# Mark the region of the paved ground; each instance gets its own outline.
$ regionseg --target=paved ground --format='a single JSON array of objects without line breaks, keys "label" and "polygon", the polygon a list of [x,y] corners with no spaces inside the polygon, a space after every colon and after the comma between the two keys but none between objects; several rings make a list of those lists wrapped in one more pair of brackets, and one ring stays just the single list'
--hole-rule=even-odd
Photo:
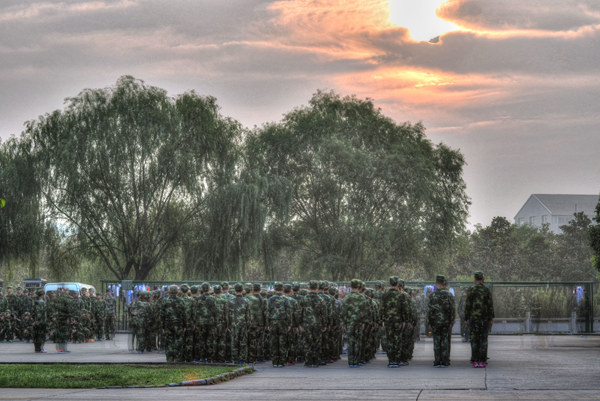
[{"label": "paved ground", "polygon": [[[230,400],[238,398],[308,400],[319,398],[375,400],[448,400],[600,400],[600,337],[558,336],[490,336],[490,363],[487,369],[473,369],[469,364],[470,348],[457,337],[452,345],[452,366],[446,369],[432,368],[433,355],[431,339],[426,339],[416,344],[414,361],[407,367],[388,369],[386,356],[378,353],[376,361],[358,369],[349,369],[345,360],[315,370],[298,366],[275,369],[266,364],[256,364],[257,373],[214,386],[184,388],[103,390],[0,389],[0,399],[63,400],[116,400],[128,398],[158,398],[172,400],[193,396],[209,397],[214,400]],[[20,343],[0,344],[0,362],[30,362],[37,361],[60,362],[162,362],[165,358],[163,354],[129,354],[124,335],[118,337],[117,341],[70,345],[71,354],[65,355],[50,352],[44,355],[32,353],[33,345]]]}]

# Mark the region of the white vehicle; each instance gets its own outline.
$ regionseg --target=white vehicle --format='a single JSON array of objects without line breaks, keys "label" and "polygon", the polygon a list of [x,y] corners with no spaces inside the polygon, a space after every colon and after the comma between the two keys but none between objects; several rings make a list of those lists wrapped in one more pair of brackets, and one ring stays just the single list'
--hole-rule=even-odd
[{"label": "white vehicle", "polygon": [[84,288],[88,290],[93,289],[95,292],[95,287],[91,285],[87,284],[80,283],[74,282],[62,282],[60,283],[49,283],[44,286],[45,292],[52,291],[56,291],[60,288],[67,288],[68,290],[72,290],[80,293],[81,289]]}]

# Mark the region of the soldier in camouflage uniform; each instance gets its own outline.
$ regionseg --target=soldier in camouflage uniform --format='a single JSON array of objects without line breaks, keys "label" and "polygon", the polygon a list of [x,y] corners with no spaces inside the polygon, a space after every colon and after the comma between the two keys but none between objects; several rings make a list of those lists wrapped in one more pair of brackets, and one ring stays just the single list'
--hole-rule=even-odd
[{"label": "soldier in camouflage uniform", "polygon": [[286,357],[287,334],[291,330],[293,319],[293,306],[288,297],[284,296],[283,291],[284,288],[283,283],[276,283],[274,287],[276,292],[272,297],[268,299],[267,308],[267,314],[270,331],[270,342],[272,354],[273,367],[283,367],[285,363]]},{"label": "soldier in camouflage uniform", "polygon": [[364,322],[366,319],[366,311],[368,307],[365,297],[360,293],[361,281],[357,279],[352,279],[351,284],[352,292],[346,296],[341,312],[340,321],[348,336],[348,362],[350,367],[359,367],[361,354],[362,332],[365,326]]},{"label": "soldier in camouflage uniform", "polygon": [[[294,362],[305,362],[304,350],[303,331],[298,327],[297,333],[295,335],[296,359]],[[300,284],[295,281],[292,285],[292,294],[289,296],[297,302],[299,310],[299,316],[300,318],[298,324],[300,327],[302,318],[301,300],[305,297],[300,293]]]},{"label": "soldier in camouflage uniform", "polygon": [[334,301],[333,308],[333,315],[331,333],[331,353],[330,357],[334,362],[340,359],[341,350],[340,341],[342,340],[342,336],[340,320],[340,316],[342,304],[338,299],[339,295],[338,289],[330,285],[329,291],[329,295],[333,297]]},{"label": "soldier in camouflage uniform", "polygon": [[161,308],[161,321],[162,325],[161,329],[163,333],[164,339],[165,351],[167,362],[182,362],[181,357],[181,350],[183,346],[183,340],[186,329],[188,326],[187,318],[188,314],[183,300],[177,297],[178,288],[173,284],[169,289],[169,295],[165,300]]},{"label": "soldier in camouflage uniform", "polygon": [[33,313],[33,335],[34,351],[37,353],[46,353],[44,346],[46,338],[47,328],[46,323],[47,325],[46,303],[44,299],[44,290],[40,288],[36,292],[37,299],[34,304]]},{"label": "soldier in camouflage uniform", "polygon": [[180,287],[181,294],[179,297],[183,302],[186,315],[185,319],[186,323],[185,330],[182,334],[183,340],[180,360],[186,362],[192,362],[194,359],[194,342],[193,344],[195,323],[194,316],[194,307],[193,300],[189,293],[190,286],[184,283]]},{"label": "soldier in camouflage uniform", "polygon": [[488,334],[491,329],[493,324],[494,314],[493,302],[491,292],[485,285],[485,278],[482,272],[477,271],[474,275],[474,285],[468,289],[465,304],[465,316],[466,322],[471,331],[471,346],[473,367],[486,367],[487,360]]},{"label": "soldier in camouflage uniform", "polygon": [[285,364],[295,365],[295,362],[297,358],[297,332],[298,334],[301,319],[300,314],[300,305],[292,296],[292,284],[284,284],[284,296],[287,297],[292,309],[292,318],[291,329],[287,332],[286,341],[287,355],[285,359]]},{"label": "soldier in camouflage uniform", "polygon": [[431,295],[429,299],[428,311],[427,315],[429,324],[433,333],[434,353],[435,357],[434,364],[435,367],[448,367],[450,358],[448,342],[449,338],[449,332],[451,332],[455,317],[455,312],[453,298],[451,293],[445,289],[445,277],[439,274],[436,278],[436,283],[437,289]]},{"label": "soldier in camouflage uniform", "polygon": [[405,284],[404,280],[400,280],[400,285],[401,295],[405,298],[405,302],[407,306],[408,310],[407,318],[406,323],[403,329],[402,340],[401,361],[400,365],[405,366],[409,364],[410,353],[410,349],[412,342],[413,323],[416,317],[413,313],[411,296],[409,294],[405,289]]},{"label": "soldier in camouflage uniform", "polygon": [[248,340],[248,332],[251,322],[251,315],[249,302],[243,295],[244,286],[240,283],[234,285],[236,296],[229,301],[229,305],[231,332],[231,356],[234,363],[242,364],[246,362],[248,357],[248,352],[247,348]]},{"label": "soldier in camouflage uniform", "polygon": [[327,306],[324,300],[318,294],[319,281],[311,280],[309,283],[310,292],[300,300],[300,330],[302,334],[305,362],[305,367],[319,367],[321,359],[321,348],[322,334],[325,330],[325,326],[327,313]]},{"label": "soldier in camouflage uniform", "polygon": [[105,315],[105,310],[106,304],[103,298],[101,293],[98,293],[96,297],[97,300],[94,306],[95,308],[93,312],[94,319],[96,323],[95,330],[96,330],[95,334],[97,341],[102,341],[104,333]]},{"label": "soldier in camouflage uniform", "polygon": [[105,339],[108,340],[114,338],[116,317],[116,300],[113,296],[111,291],[107,289],[105,304],[105,314],[104,331]]},{"label": "soldier in camouflage uniform", "polygon": [[[129,347],[130,354],[139,350],[136,346],[136,342],[141,335],[141,331],[140,322],[138,316],[139,310],[141,305],[140,295],[139,291],[132,301],[126,308],[126,312],[129,318],[127,319],[129,326],[131,341],[129,342],[130,348]],[[137,342],[139,345],[139,340]],[[91,300],[90,303],[91,306]]]},{"label": "soldier in camouflage uniform", "polygon": [[259,353],[262,353],[262,350],[259,351],[260,340],[262,339],[267,320],[266,311],[267,302],[260,295],[261,288],[259,283],[252,286],[252,292],[246,295],[250,305],[251,317],[250,329],[248,333],[248,363],[255,363],[259,358]]},{"label": "soldier in camouflage uniform", "polygon": [[382,295],[382,314],[383,326],[386,331],[387,347],[388,367],[395,368],[400,367],[401,357],[403,329],[408,319],[408,306],[406,303],[406,299],[402,294],[399,287],[400,280],[396,275],[389,278],[390,289]]},{"label": "soldier in camouflage uniform", "polygon": [[217,312],[216,300],[210,293],[210,284],[206,282],[201,285],[201,294],[195,300],[194,319],[196,330],[198,334],[197,338],[200,346],[199,353],[197,357],[198,361],[207,362],[213,357],[215,345],[215,335],[214,331]]},{"label": "soldier in camouflage uniform", "polygon": [[330,331],[333,315],[333,309],[332,302],[329,295],[324,292],[326,287],[328,287],[328,283],[325,281],[320,281],[318,294],[325,302],[326,306],[325,329],[322,333],[321,348],[321,357],[322,359],[320,363],[321,365],[325,365],[327,363],[330,353],[330,342],[329,344]]},{"label": "soldier in camouflage uniform", "polygon": [[374,328],[375,320],[375,311],[374,306],[370,299],[366,293],[366,286],[361,280],[361,287],[360,292],[367,302],[366,303],[364,326],[361,336],[362,341],[361,346],[361,355],[360,364],[365,364],[371,359],[370,352],[370,348],[371,336],[373,332]]},{"label": "soldier in camouflage uniform", "polygon": [[213,351],[213,355],[211,359],[219,363],[224,363],[226,360],[226,333],[230,331],[229,326],[229,303],[227,299],[221,296],[222,294],[222,290],[220,285],[215,285],[214,290],[215,304],[217,311],[215,319],[215,348]]},{"label": "soldier in camouflage uniform", "polygon": [[[226,331],[226,361],[232,361],[232,352],[231,347],[232,343],[231,332],[232,334],[231,328],[232,329],[231,325],[232,323],[230,317],[226,320],[228,320],[230,325]],[[233,295],[229,293],[230,289],[229,283],[225,281],[221,283],[222,294],[220,296],[226,300],[228,304],[235,296],[235,291]]]}]

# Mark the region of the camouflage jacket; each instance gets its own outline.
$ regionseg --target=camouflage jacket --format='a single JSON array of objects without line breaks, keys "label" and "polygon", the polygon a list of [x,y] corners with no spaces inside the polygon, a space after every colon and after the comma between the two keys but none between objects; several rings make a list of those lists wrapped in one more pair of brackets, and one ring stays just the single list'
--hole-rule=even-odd
[{"label": "camouflage jacket", "polygon": [[229,300],[229,313],[230,317],[229,320],[231,327],[241,327],[243,326],[250,327],[251,321],[251,317],[250,306],[249,302],[246,298],[241,295],[237,295]]},{"label": "camouflage jacket", "polygon": [[316,293],[310,293],[303,297],[300,302],[300,326],[314,326],[319,327],[324,326],[326,314],[326,305],[324,300]]},{"label": "camouflage jacket", "polygon": [[287,297],[292,309],[292,322],[291,326],[294,327],[298,327],[300,326],[301,318],[300,304],[293,298],[289,296],[285,296]]},{"label": "camouflage jacket", "polygon": [[492,296],[490,291],[483,283],[478,283],[468,289],[465,304],[465,311],[464,315],[466,320],[482,320],[487,321],[491,320],[495,317],[494,312]]},{"label": "camouflage jacket", "polygon": [[418,323],[419,317],[418,315],[417,304],[415,300],[411,298],[410,302],[411,310],[411,322],[413,325],[417,325]]},{"label": "camouflage jacket", "polygon": [[207,293],[203,293],[197,297],[193,298],[195,300],[194,307],[193,319],[196,325],[196,326],[211,325],[215,325],[217,319],[218,309],[217,311],[216,301],[215,297]]},{"label": "camouflage jacket", "polygon": [[291,326],[293,321],[293,306],[289,298],[281,293],[277,293],[267,300],[267,313],[269,324],[272,324],[273,321],[282,321],[286,322],[288,326]]},{"label": "camouflage jacket", "polygon": [[230,327],[229,322],[230,315],[229,310],[229,303],[227,299],[223,297],[219,296],[220,297],[215,297],[215,304],[217,311],[215,322],[215,325],[221,327],[226,328]]},{"label": "camouflage jacket", "polygon": [[399,290],[395,288],[392,288],[383,294],[381,308],[382,320],[387,324],[403,323],[408,321],[408,306],[406,303],[406,299]]},{"label": "camouflage jacket", "polygon": [[55,304],[55,312],[54,316],[57,320],[57,325],[62,325],[66,324],[70,317],[71,305],[72,298],[65,294],[57,296]]},{"label": "camouflage jacket", "polygon": [[168,296],[164,301],[161,308],[160,319],[161,319],[162,329],[174,331],[183,331],[188,326],[187,318],[188,314],[183,300],[174,296]]},{"label": "camouflage jacket", "polygon": [[251,315],[251,322],[250,327],[254,328],[259,327],[264,327],[267,321],[266,314],[267,305],[267,301],[261,297],[254,294],[249,294],[245,297],[249,300]]},{"label": "camouflage jacket", "polygon": [[341,314],[340,319],[342,326],[356,326],[365,323],[368,306],[365,296],[357,292],[354,291],[346,295]]},{"label": "camouflage jacket", "polygon": [[116,315],[116,299],[114,298],[107,298],[105,302],[105,316],[107,317],[111,317]]},{"label": "camouflage jacket", "polygon": [[324,293],[317,293],[318,296],[325,302],[326,308],[326,313],[324,323],[323,325],[328,327],[331,326],[332,318],[331,313],[332,315],[332,309],[331,304],[328,299],[329,295]]},{"label": "camouflage jacket", "polygon": [[32,320],[36,322],[40,325],[46,325],[47,321],[46,307],[46,303],[43,299],[41,300],[36,300],[34,306],[34,308],[32,316]]},{"label": "camouflage jacket", "polygon": [[93,313],[93,316],[95,316],[97,320],[104,320],[105,314],[106,301],[104,300],[97,300],[95,304],[95,309]]},{"label": "camouflage jacket", "polygon": [[465,317],[465,311],[466,295],[461,295],[458,306],[458,313],[461,319],[464,319]]},{"label": "camouflage jacket", "polygon": [[429,296],[428,312],[427,315],[428,321],[432,328],[444,326],[447,326],[454,323],[455,315],[455,310],[453,297],[451,293],[444,289],[438,289]]},{"label": "camouflage jacket", "polygon": [[80,299],[84,305],[83,308],[91,312],[93,305],[90,297],[88,296],[83,297],[83,295]]},{"label": "camouflage jacket", "polygon": [[11,310],[11,313],[17,315],[19,314],[20,304],[18,297],[14,294],[10,295],[6,295],[6,302],[7,306],[4,310],[8,309]]}]

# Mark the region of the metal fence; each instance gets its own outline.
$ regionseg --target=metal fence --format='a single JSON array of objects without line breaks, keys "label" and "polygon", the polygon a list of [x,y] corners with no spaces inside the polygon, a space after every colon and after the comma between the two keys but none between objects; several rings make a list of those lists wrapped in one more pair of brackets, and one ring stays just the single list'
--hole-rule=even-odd
[{"label": "metal fence", "polygon": [[[594,333],[595,323],[600,320],[598,304],[599,283],[589,282],[485,282],[492,292],[496,319],[491,334],[544,333]],[[117,296],[117,331],[124,331],[128,329],[126,307],[140,288],[152,290],[159,289],[163,292],[169,286],[175,284],[200,285],[206,281],[128,281],[102,280],[102,293],[111,288]],[[455,303],[457,308],[462,291],[473,285],[473,282],[448,282],[448,288],[452,288],[455,294]],[[406,286],[418,289],[423,293],[436,283],[432,281],[406,282]],[[264,288],[272,287],[277,281],[255,281],[252,283],[260,283]],[[349,290],[349,282],[334,282],[338,287]],[[426,333],[425,321],[421,316],[421,332]],[[459,334],[460,328],[458,317],[453,331]],[[207,281],[211,286],[221,284],[221,281]],[[365,283],[368,288],[379,282],[371,281]],[[227,281],[232,287],[239,281]],[[300,282],[302,287],[307,288],[308,282]],[[289,280],[282,283],[291,283]]]}]

